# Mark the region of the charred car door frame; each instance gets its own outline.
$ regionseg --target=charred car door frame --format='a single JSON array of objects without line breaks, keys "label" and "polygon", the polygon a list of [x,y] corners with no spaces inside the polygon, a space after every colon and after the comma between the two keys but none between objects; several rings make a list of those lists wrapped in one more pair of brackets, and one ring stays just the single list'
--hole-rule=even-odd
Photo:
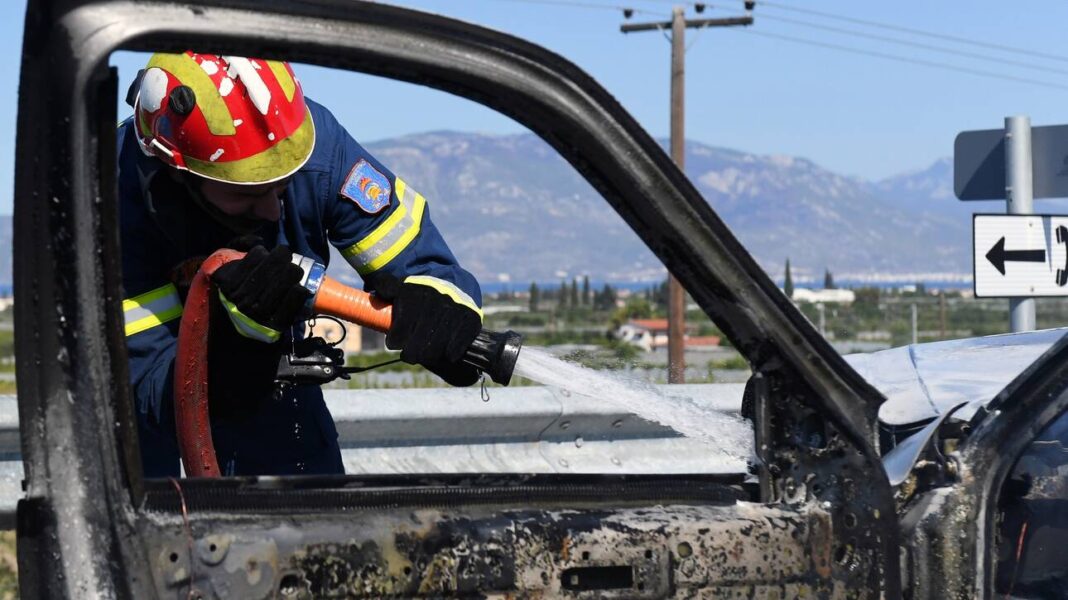
[{"label": "charred car door frame", "polygon": [[[113,167],[115,79],[105,64],[116,49],[184,51],[187,47],[207,47],[216,52],[275,57],[365,72],[429,86],[479,102],[515,119],[542,137],[587,178],[682,283],[759,374],[754,388],[764,510],[819,512],[827,522],[833,559],[808,569],[834,589],[894,597],[900,594],[898,531],[891,490],[878,458],[876,416],[883,397],[842,360],[764,273],[657,143],[588,75],[559,56],[519,39],[455,20],[380,4],[355,1],[210,0],[205,2],[29,0],[20,81],[15,218],[16,285],[21,301],[16,306],[19,401],[27,493],[19,508],[20,558],[25,586],[42,595],[62,597],[84,590],[136,596],[162,576],[154,561],[165,539],[193,541],[193,532],[177,520],[180,490],[140,480],[123,341]],[[314,498],[320,514],[330,506],[351,506],[358,489],[331,496],[285,493],[254,507],[233,482],[183,482],[188,494],[219,510],[267,513]],[[252,528],[272,521],[229,521],[199,514],[192,528],[198,536],[224,524]],[[42,571],[37,560],[54,555],[61,579]],[[285,522],[299,522],[297,514],[286,513]]]}]

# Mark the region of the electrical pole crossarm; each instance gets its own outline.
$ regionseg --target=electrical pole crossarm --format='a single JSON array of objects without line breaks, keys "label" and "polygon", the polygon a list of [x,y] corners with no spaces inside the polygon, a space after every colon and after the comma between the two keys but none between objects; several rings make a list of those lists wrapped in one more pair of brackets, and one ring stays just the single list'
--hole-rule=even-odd
[{"label": "electrical pole crossarm", "polygon": [[[748,26],[753,24],[754,20],[752,16],[745,16],[741,17],[716,18],[708,19],[689,19],[685,21],[685,27],[690,28],[734,26]],[[669,29],[673,26],[671,21],[664,22],[632,23],[625,23],[620,26],[620,31],[625,33],[656,30],[663,29]]]}]

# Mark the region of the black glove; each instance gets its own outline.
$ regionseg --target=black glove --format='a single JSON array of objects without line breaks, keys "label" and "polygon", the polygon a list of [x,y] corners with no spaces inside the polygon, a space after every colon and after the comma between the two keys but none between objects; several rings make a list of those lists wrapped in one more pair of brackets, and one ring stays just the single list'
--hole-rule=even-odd
[{"label": "black glove", "polygon": [[228,263],[218,268],[212,277],[212,281],[217,287],[237,329],[246,336],[269,343],[278,340],[278,333],[290,328],[310,294],[300,283],[304,272],[292,262],[292,253],[287,246],[278,246],[268,253],[263,246],[255,246],[242,259]]},{"label": "black glove", "polygon": [[[248,415],[257,410],[261,402],[272,395],[279,359],[287,348],[285,332],[289,330],[309,294],[300,284],[303,273],[300,268],[291,263],[291,251],[282,245],[268,253],[262,246],[255,246],[243,259],[231,262],[217,269],[211,279],[227,302],[223,303],[218,294],[213,295],[209,336],[209,402],[212,419],[230,419]],[[265,334],[265,329],[273,330],[278,336],[248,337],[243,332],[252,329]],[[242,322],[241,316],[253,323]],[[233,308],[242,316],[233,315]]]},{"label": "black glove", "polygon": [[422,365],[453,386],[469,386],[478,381],[480,373],[474,366],[461,362],[464,354],[482,328],[481,315],[472,308],[454,301],[451,297],[429,285],[402,281],[387,274],[378,274],[371,282],[377,296],[392,304],[392,326],[386,337],[387,347],[401,350],[400,357],[405,362]]}]

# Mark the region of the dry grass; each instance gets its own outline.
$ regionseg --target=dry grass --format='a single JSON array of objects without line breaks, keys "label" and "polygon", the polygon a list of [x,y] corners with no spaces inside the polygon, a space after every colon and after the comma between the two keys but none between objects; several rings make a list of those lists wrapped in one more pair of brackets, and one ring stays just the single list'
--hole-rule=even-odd
[{"label": "dry grass", "polygon": [[19,597],[18,588],[16,545],[16,531],[8,530],[0,532],[0,600],[15,600]]}]

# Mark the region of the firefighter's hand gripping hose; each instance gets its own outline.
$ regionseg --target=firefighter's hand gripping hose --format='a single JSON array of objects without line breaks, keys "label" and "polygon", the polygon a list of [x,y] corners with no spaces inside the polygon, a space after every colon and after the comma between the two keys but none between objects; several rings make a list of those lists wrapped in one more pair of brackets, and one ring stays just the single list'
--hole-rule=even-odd
[{"label": "firefighter's hand gripping hose", "polygon": [[[211,436],[208,387],[208,339],[212,288],[211,277],[224,264],[241,259],[245,254],[234,250],[224,249],[216,252],[205,261],[194,278],[188,294],[179,331],[175,376],[175,414],[179,447],[186,473],[194,477],[220,477],[220,471]],[[293,262],[302,268],[305,275],[302,283],[313,296],[308,302],[313,313],[333,316],[388,334],[393,323],[392,306],[383,299],[345,285],[325,276],[325,268],[311,259],[294,255]],[[462,361],[487,375],[498,384],[508,385],[522,344],[522,336],[512,331],[498,333],[482,329],[464,352]]]},{"label": "firefighter's hand gripping hose", "polygon": [[374,295],[392,304],[392,323],[386,338],[386,347],[400,350],[400,357],[404,362],[422,365],[451,385],[461,387],[470,386],[479,380],[481,370],[463,360],[464,355],[482,328],[482,312],[465,293],[446,281],[429,277],[414,277],[403,280],[382,273],[373,279]]}]

